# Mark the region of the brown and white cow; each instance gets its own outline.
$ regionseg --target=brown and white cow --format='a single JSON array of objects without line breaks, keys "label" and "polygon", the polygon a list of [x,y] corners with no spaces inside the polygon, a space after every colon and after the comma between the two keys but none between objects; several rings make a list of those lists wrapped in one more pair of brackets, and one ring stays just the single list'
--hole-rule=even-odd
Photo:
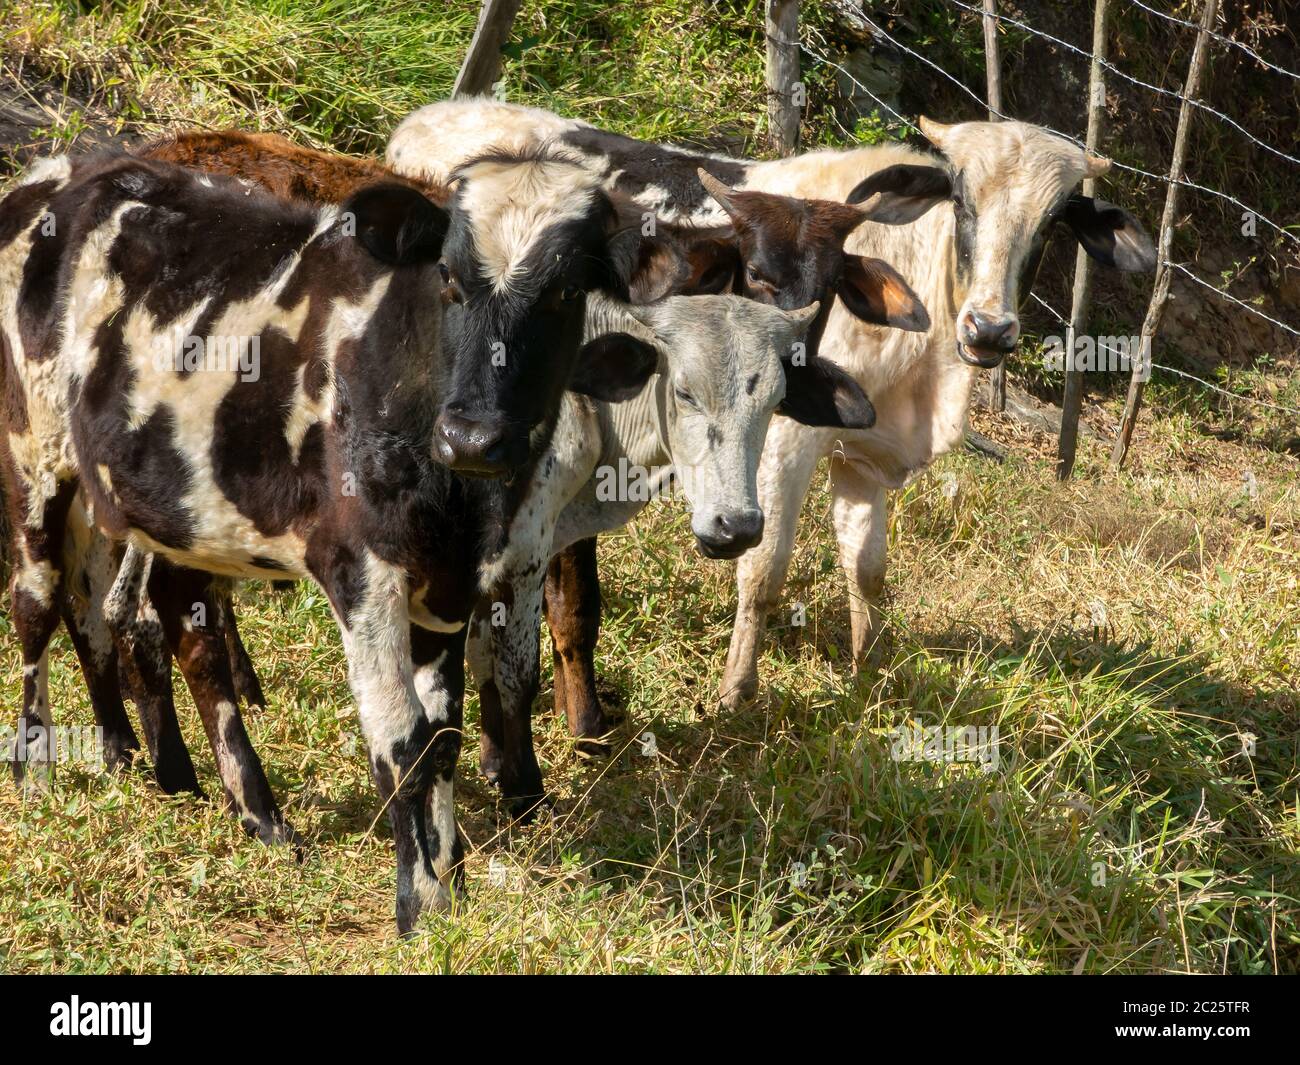
[{"label": "brown and white cow", "polygon": [[[998,364],[1019,340],[1018,304],[1028,293],[1045,241],[1053,230],[1064,227],[1099,262],[1128,272],[1152,269],[1155,249],[1135,218],[1121,208],[1077,193],[1080,180],[1104,175],[1109,163],[1038,127],[1018,122],[942,124],[923,119],[920,126],[940,156],[897,145],[817,152],[756,163],[638,141],[547,112],[483,99],[431,105],[409,117],[395,133],[387,157],[397,170],[436,176],[436,169],[420,168],[435,146],[449,159],[486,136],[506,145],[552,143],[581,154],[595,174],[644,205],[676,206],[673,217],[714,224],[724,219],[694,180],[699,169],[731,185],[733,202],[750,192],[873,204],[872,218],[894,225],[854,228],[844,248],[847,253],[881,258],[902,268],[930,313],[931,325],[924,334],[885,330],[866,323],[843,288],[820,336],[819,353],[850,372],[873,399],[879,416],[871,430],[829,433],[777,418],[769,434],[759,480],[768,533],[738,565],[739,604],[721,695],[728,705],[744,701],[757,691],[757,656],[766,615],[776,606],[789,562],[798,514],[819,460],[831,456],[831,487],[841,566],[849,583],[853,660],[860,663],[876,639],[884,581],[887,490],[904,485],[963,437],[971,389],[979,368]],[[599,598],[594,582],[594,552],[588,551],[553,569],[555,597],[565,605],[547,611],[570,671],[579,675],[565,685],[567,698],[595,699],[590,650],[595,637]],[[806,259],[770,238],[747,249],[744,277],[750,291],[766,291],[806,269]],[[952,211],[930,210],[948,200]]]},{"label": "brown and white cow", "polygon": [[[223,177],[129,156],[42,160],[0,202],[0,337],[4,406],[0,458],[14,533],[13,617],[24,657],[22,728],[41,737],[28,751],[42,769],[52,761],[46,651],[63,602],[68,516],[80,488],[96,529],[196,573],[249,577],[310,576],[325,589],[343,636],[352,689],[397,848],[397,927],[409,933],[420,911],[449,903],[446,880],[460,861],[450,782],[459,745],[465,627],[477,599],[479,563],[495,550],[554,426],[566,386],[615,399],[646,382],[658,359],[653,347],[624,335],[581,344],[586,293],[625,294],[638,249],[598,184],[569,162],[541,154],[496,156],[464,166],[445,210],[405,184],[363,186],[339,208],[292,204]],[[444,337],[444,268],[475,283]],[[235,706],[208,707],[218,743],[243,730]],[[521,475],[512,480],[460,476],[450,467]],[[218,761],[228,793],[244,786]]]}]

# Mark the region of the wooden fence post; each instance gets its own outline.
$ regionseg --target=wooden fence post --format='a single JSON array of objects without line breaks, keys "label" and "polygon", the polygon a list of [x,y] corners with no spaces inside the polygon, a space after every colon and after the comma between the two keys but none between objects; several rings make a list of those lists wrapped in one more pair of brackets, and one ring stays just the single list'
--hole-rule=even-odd
[{"label": "wooden fence post", "polygon": [[476,29],[451,93],[453,98],[486,94],[498,78],[501,68],[501,49],[510,35],[521,0],[483,0]]},{"label": "wooden fence post", "polygon": [[[1002,103],[999,52],[997,41],[996,0],[983,0],[983,27],[989,121],[998,121],[1002,113]],[[992,369],[989,376],[988,405],[995,413],[1004,412],[1006,404],[1006,371],[1004,363]]]},{"label": "wooden fence post", "polygon": [[766,0],[765,32],[767,65],[766,70],[770,134],[777,150],[782,156],[792,154],[798,146],[802,102],[796,89],[800,77],[799,32],[798,28],[799,0]]},{"label": "wooden fence post", "polygon": [[1125,461],[1139,412],[1145,376],[1150,372],[1149,362],[1145,355],[1151,348],[1163,314],[1172,272],[1168,264],[1192,109],[1189,101],[1196,94],[1204,64],[1210,35],[1217,11],[1217,0],[1206,0],[1182,98],[1169,175],[1169,181],[1157,246],[1156,278],[1152,295],[1142,327],[1140,356],[1134,363],[1119,434],[1111,456],[1111,467],[1120,469]]},{"label": "wooden fence post", "polygon": [[[1084,383],[1083,374],[1072,367],[1076,336],[1086,330],[1092,278],[1092,259],[1081,247],[1077,250],[1070,319],[1065,340],[1066,355],[1061,426],[1058,442],[1057,478],[1066,481],[1071,475],[1076,457],[1078,428]],[[1097,153],[1104,116],[1105,94],[1103,64],[1106,54],[1106,24],[1109,0],[1095,0],[1091,63],[1090,68],[1088,118],[1085,146],[1088,153]],[[1082,190],[1084,196],[1094,196],[1096,181],[1090,178],[1083,181]]]}]

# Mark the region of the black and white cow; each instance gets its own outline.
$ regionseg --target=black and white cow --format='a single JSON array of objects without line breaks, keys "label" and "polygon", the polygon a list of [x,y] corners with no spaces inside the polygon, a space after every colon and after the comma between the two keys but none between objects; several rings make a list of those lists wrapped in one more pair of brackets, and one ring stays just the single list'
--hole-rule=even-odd
[{"label": "black and white cow", "polygon": [[[736,558],[762,538],[764,519],[758,504],[756,476],[767,428],[775,411],[807,424],[835,428],[866,428],[875,420],[869,400],[850,377],[828,363],[798,357],[818,305],[790,313],[733,295],[675,296],[649,306],[633,307],[597,299],[588,301],[587,337],[630,333],[662,353],[655,377],[637,395],[615,405],[573,395],[567,397],[548,452],[535,467],[530,488],[516,513],[501,554],[486,561],[480,573],[484,602],[466,654],[481,697],[481,769],[523,814],[542,797],[542,779],[532,745],[531,712],[538,685],[539,628],[547,563],[554,553],[577,541],[622,526],[676,481],[690,506],[692,531],[702,553],[711,558]],[[570,721],[579,734],[585,723]]]},{"label": "black and white cow", "polygon": [[[751,192],[872,204],[872,218],[892,225],[858,227],[849,235],[845,253],[879,257],[898,266],[914,285],[932,320],[927,332],[888,331],[866,323],[846,290],[825,319],[818,352],[849,372],[871,396],[880,416],[872,429],[845,433],[820,430],[777,418],[769,435],[760,472],[760,494],[769,529],[760,545],[742,557],[738,570],[739,605],[721,693],[733,705],[755,695],[757,660],[766,615],[776,606],[789,562],[799,511],[819,460],[831,455],[831,483],[840,561],[849,586],[853,659],[862,662],[879,632],[879,601],[884,588],[887,490],[904,484],[962,439],[971,390],[979,368],[997,365],[1019,341],[1019,302],[1028,295],[1044,244],[1054,230],[1068,233],[1102,264],[1124,271],[1150,271],[1156,259],[1151,241],[1130,212],[1077,192],[1080,180],[1102,176],[1110,163],[1041,128],[1021,122],[943,124],[921,119],[920,126],[939,156],[901,145],[819,151],[772,161],[739,160],[638,141],[540,110],[481,99],[432,104],[409,117],[395,133],[387,154],[395,168],[416,171],[422,159],[451,159],[483,140],[512,147],[551,143],[581,155],[601,180],[646,205],[676,206],[677,214],[707,225],[727,220],[694,182],[698,168],[733,187],[715,199],[724,207]],[[595,698],[589,651],[595,632],[594,554],[567,559],[569,571],[552,574],[575,619],[560,624],[586,700]],[[746,250],[745,281],[760,293],[805,270],[806,259],[768,238]],[[948,201],[952,210],[930,210]]]},{"label": "black and white cow", "polygon": [[[46,650],[63,602],[68,515],[80,488],[97,530],[191,571],[242,577],[310,576],[324,588],[338,621],[375,780],[393,826],[397,855],[397,924],[407,934],[422,910],[448,905],[447,880],[460,861],[450,783],[460,740],[464,642],[482,560],[496,552],[556,421],[565,386],[614,399],[644,385],[659,355],[642,341],[615,335],[581,343],[587,292],[625,296],[639,245],[598,183],[569,161],[534,153],[494,156],[463,166],[447,211],[406,185],[378,184],[359,189],[341,206],[319,208],[282,201],[237,182],[161,162],[120,157],[41,160],[0,200],[0,334],[4,429],[0,457],[14,536],[13,616],[24,659],[22,727],[50,737]],[[233,706],[205,708],[218,742],[243,729]],[[55,758],[48,739],[28,753],[41,765]],[[454,297],[449,334],[443,337],[444,295]],[[454,470],[515,475],[513,479],[459,476]]]}]

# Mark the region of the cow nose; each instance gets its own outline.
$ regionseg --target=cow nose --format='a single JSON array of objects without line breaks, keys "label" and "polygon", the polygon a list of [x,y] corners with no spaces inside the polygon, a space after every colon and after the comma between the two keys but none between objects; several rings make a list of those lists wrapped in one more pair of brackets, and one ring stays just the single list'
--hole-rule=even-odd
[{"label": "cow nose", "polygon": [[458,472],[493,477],[502,475],[522,463],[507,435],[504,421],[498,417],[474,417],[459,411],[443,410],[435,423],[435,443],[439,460],[445,465]]},{"label": "cow nose", "polygon": [[970,346],[1004,352],[1010,352],[1018,341],[1019,325],[1018,319],[1013,315],[991,316],[972,309],[967,311],[961,322],[961,340]]},{"label": "cow nose", "polygon": [[714,519],[707,534],[696,534],[701,551],[709,558],[735,558],[758,543],[762,537],[764,526],[764,515],[760,509],[749,509],[741,511],[719,513]]}]

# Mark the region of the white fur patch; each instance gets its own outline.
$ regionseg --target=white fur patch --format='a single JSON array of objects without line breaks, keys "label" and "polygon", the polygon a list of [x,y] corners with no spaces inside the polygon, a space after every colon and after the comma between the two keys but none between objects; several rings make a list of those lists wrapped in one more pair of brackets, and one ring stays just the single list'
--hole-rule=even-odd
[{"label": "white fur patch", "polygon": [[386,154],[387,164],[399,173],[446,183],[452,171],[487,148],[495,147],[514,152],[532,151],[569,129],[579,128],[588,124],[561,117],[540,109],[523,107],[482,97],[437,102],[418,109],[401,122],[390,139]]},{"label": "white fur patch", "polygon": [[17,188],[48,181],[57,182],[56,188],[61,188],[68,180],[71,174],[71,160],[69,156],[56,156],[54,157],[44,157],[33,162],[14,183],[12,187]]},{"label": "white fur patch", "polygon": [[556,225],[588,215],[600,190],[598,180],[574,164],[555,161],[534,161],[518,163],[483,162],[467,168],[460,203],[470,219],[471,240],[486,276],[497,289],[507,288],[517,281],[525,260],[542,233]]}]

